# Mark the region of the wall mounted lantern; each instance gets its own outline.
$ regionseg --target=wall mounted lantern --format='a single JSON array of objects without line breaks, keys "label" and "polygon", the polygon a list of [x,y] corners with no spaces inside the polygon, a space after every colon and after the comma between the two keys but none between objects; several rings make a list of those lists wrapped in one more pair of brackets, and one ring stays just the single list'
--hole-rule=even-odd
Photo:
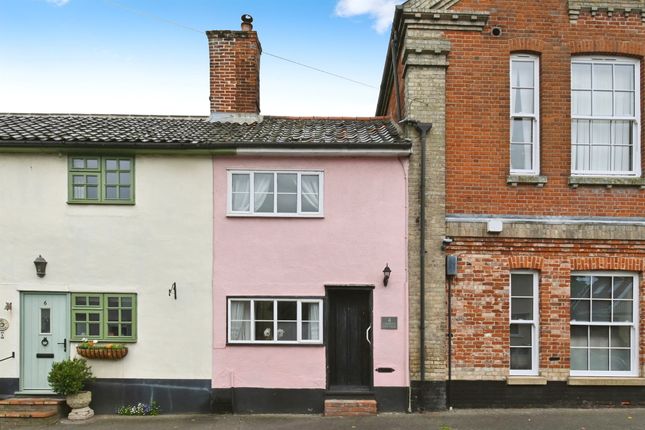
[{"label": "wall mounted lantern", "polygon": [[36,268],[37,276],[41,278],[45,276],[46,272],[47,261],[41,256],[43,255],[39,255],[34,261],[35,266]]},{"label": "wall mounted lantern", "polygon": [[386,262],[386,265],[384,269],[383,270],[383,275],[384,275],[383,280],[383,284],[386,288],[387,287],[391,272],[391,269],[390,269],[388,264]]}]

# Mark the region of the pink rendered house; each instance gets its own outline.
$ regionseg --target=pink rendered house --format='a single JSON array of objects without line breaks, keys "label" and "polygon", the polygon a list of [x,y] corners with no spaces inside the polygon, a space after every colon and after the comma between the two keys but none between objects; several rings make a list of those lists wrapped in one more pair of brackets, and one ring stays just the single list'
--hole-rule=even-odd
[{"label": "pink rendered house", "polygon": [[249,22],[244,22],[241,31],[208,31],[211,64],[211,122],[229,123],[237,132],[219,137],[232,146],[231,155],[213,157],[213,255],[213,410],[243,412],[321,412],[328,399],[366,399],[382,410],[407,410],[409,394],[408,350],[407,207],[407,174],[410,143],[400,136],[397,126],[387,118],[297,118],[263,117],[259,115],[259,41]]}]

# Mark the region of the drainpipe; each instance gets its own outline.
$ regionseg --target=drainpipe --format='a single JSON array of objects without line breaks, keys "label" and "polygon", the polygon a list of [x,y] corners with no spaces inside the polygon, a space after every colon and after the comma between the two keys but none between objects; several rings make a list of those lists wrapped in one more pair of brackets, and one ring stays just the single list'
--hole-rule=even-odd
[{"label": "drainpipe", "polygon": [[425,216],[426,200],[426,146],[427,134],[432,128],[432,123],[427,123],[411,121],[420,134],[421,159],[420,178],[420,215],[419,219],[420,229],[419,259],[420,269],[420,297],[419,306],[420,310],[419,321],[419,338],[420,350],[419,354],[420,362],[420,381],[425,382],[425,257],[426,249],[425,244],[426,222]]},{"label": "drainpipe", "polygon": [[452,281],[453,275],[447,276],[448,288],[448,355],[448,379],[446,389],[446,398],[447,408],[450,409],[452,408],[451,401],[452,366],[452,339],[453,337],[451,320],[452,322]]}]

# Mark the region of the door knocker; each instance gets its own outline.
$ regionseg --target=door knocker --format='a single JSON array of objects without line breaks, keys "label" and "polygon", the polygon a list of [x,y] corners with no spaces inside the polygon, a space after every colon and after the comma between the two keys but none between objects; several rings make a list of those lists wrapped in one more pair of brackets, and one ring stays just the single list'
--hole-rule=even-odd
[{"label": "door knocker", "polygon": [[47,338],[46,337],[42,339],[41,344],[43,347],[47,347],[49,344],[49,342]]}]

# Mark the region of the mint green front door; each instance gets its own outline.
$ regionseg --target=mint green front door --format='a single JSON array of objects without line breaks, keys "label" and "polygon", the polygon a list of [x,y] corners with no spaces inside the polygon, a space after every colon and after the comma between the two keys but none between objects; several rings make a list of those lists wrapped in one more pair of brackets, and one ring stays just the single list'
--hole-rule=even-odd
[{"label": "mint green front door", "polygon": [[21,337],[21,371],[20,386],[21,392],[44,393],[51,392],[47,377],[53,363],[69,358],[69,300],[67,294],[45,293],[22,293],[22,299],[21,320],[22,324]]}]

